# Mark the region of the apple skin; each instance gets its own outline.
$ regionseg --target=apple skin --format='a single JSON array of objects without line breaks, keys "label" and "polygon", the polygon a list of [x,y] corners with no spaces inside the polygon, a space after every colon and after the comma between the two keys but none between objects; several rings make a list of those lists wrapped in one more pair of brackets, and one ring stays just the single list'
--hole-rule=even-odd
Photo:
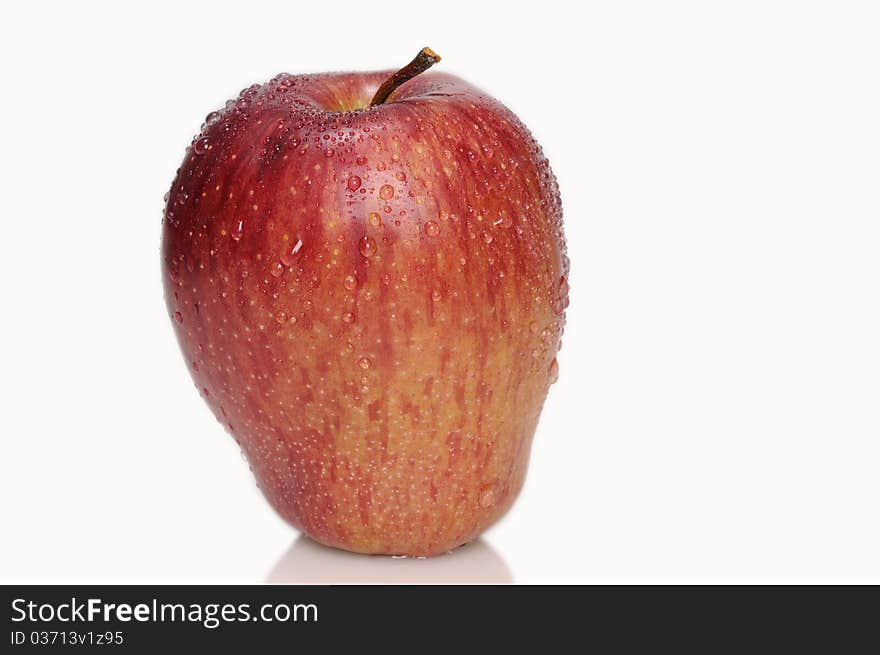
[{"label": "apple skin", "polygon": [[558,186],[543,152],[522,123],[500,103],[454,76],[429,72],[404,83],[385,104],[366,109],[375,90],[394,71],[277,77],[263,86],[254,85],[209,117],[187,153],[167,197],[162,236],[162,267],[168,309],[193,379],[213,412],[239,443],[265,496],[282,517],[320,543],[356,552],[428,556],[448,551],[477,537],[508,510],[523,485],[534,433],[545,397],[558,372],[556,361],[568,298],[568,270]]}]

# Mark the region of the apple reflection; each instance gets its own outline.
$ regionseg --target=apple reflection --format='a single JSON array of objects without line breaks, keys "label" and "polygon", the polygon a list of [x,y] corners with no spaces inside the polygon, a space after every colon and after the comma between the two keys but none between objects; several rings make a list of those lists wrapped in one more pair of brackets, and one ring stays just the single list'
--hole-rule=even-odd
[{"label": "apple reflection", "polygon": [[293,543],[275,565],[267,577],[266,582],[287,584],[512,584],[513,578],[507,564],[493,548],[481,539],[442,555],[424,559],[361,555],[323,546],[301,534]]}]

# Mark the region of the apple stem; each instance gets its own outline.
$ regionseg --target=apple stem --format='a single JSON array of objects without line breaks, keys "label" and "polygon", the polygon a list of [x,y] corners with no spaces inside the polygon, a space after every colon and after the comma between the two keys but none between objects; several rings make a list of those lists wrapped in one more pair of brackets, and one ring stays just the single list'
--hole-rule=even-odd
[{"label": "apple stem", "polygon": [[429,48],[425,46],[416,56],[411,62],[396,72],[383,83],[376,92],[369,106],[371,107],[385,103],[390,96],[399,86],[423,72],[427,70],[442,58]]}]

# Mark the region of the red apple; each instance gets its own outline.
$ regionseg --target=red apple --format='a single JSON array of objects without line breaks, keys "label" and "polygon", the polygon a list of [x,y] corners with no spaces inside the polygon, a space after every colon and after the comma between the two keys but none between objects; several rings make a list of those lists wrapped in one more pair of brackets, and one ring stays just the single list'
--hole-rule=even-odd
[{"label": "red apple", "polygon": [[168,196],[163,226],[162,262],[168,308],[193,379],[213,412],[238,441],[267,499],[286,520],[323,544],[359,552],[421,556],[442,553],[475,538],[508,510],[523,484],[531,443],[548,388],[558,376],[556,360],[568,299],[566,259],[558,185],[539,146],[521,122],[500,103],[454,76],[430,73],[414,77],[439,58],[426,48],[402,71],[277,76],[266,84],[248,87],[221,111],[210,114],[186,155]]}]

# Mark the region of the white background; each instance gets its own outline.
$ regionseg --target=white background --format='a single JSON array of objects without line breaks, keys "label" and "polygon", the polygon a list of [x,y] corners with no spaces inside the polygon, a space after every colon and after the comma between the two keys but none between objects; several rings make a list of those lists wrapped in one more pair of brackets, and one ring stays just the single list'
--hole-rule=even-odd
[{"label": "white background", "polygon": [[[524,582],[880,581],[880,15],[871,2],[639,2],[573,3],[336,2],[263,4],[92,4],[19,5],[5,8],[2,29],[2,254],[2,398],[0,472],[0,582],[512,581]],[[572,267],[570,308],[558,384],[552,388],[536,438],[527,485],[510,514],[475,545],[435,560],[411,561],[350,555],[315,547],[282,522],[259,494],[234,442],[214,420],[193,387],[177,347],[160,289],[159,244],[162,198],[202,117],[246,86],[278,74],[397,67],[426,44],[444,56],[440,68],[463,76],[512,107],[542,142],[561,184]]]}]

